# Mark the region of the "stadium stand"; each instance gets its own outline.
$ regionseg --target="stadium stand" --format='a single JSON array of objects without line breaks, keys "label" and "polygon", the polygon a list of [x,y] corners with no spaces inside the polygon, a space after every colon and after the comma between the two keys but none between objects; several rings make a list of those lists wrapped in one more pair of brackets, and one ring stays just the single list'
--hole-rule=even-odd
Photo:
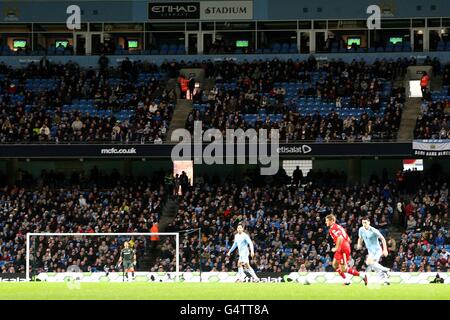
[{"label": "stadium stand", "polygon": [[194,109],[188,117],[186,126],[189,130],[193,130],[194,121],[201,121],[205,128],[233,129],[240,128],[246,129],[251,128],[279,128],[282,141],[294,141],[303,140],[320,142],[333,140],[350,141],[362,141],[395,139],[400,123],[403,105],[405,101],[404,88],[393,88],[392,84],[396,76],[397,65],[409,63],[380,60],[369,66],[363,61],[354,61],[349,64],[342,61],[331,61],[319,67],[314,57],[306,61],[280,60],[245,62],[240,64],[230,61],[220,62],[213,67],[216,86],[212,91],[199,95],[194,103]]},{"label": "stadium stand", "polygon": [[[204,231],[202,242],[202,271],[229,271],[237,268],[236,261],[225,256],[233,241],[229,235],[234,233],[237,223],[243,222],[255,245],[255,265],[259,272],[332,271],[330,249],[332,245],[322,222],[326,214],[333,213],[338,216],[338,223],[344,226],[355,243],[361,216],[370,215],[373,226],[379,229],[389,240],[389,231],[395,219],[400,219],[400,226],[406,230],[400,241],[386,259],[387,265],[394,271],[448,271],[450,240],[448,230],[448,176],[444,176],[432,183],[432,179],[416,172],[405,172],[402,178],[384,181],[375,175],[369,185],[345,185],[345,174],[311,171],[299,187],[287,184],[290,179],[281,174],[268,184],[251,173],[239,180],[231,178],[225,184],[219,180],[209,181],[204,178],[180,199],[180,209],[169,231],[178,231],[201,227]],[[182,270],[199,271],[198,238],[185,236],[182,248]],[[407,229],[406,220],[411,213],[404,210],[405,204],[409,211],[407,199],[415,204],[411,214],[419,219],[415,226]],[[364,268],[364,252],[353,250],[353,259],[357,268]],[[423,252],[432,249],[434,259]]]},{"label": "stadium stand", "polygon": [[[34,177],[25,171],[20,172],[20,179],[16,187],[3,186],[0,192],[0,226],[1,234],[0,267],[2,272],[17,273],[25,271],[25,240],[27,232],[74,232],[81,233],[104,232],[149,232],[153,223],[160,220],[162,207],[165,197],[161,182],[164,174],[156,173],[151,180],[146,177],[136,178],[126,176],[121,177],[117,170],[107,174],[94,167],[87,177],[76,172],[66,176],[62,173],[43,171],[39,177]],[[74,239],[58,237],[51,239],[43,237],[37,240],[38,256],[36,263],[37,271],[46,272],[66,271],[68,266],[75,263],[84,271],[104,271],[104,266],[116,271],[111,265],[116,266],[118,257],[117,238]],[[142,257],[145,239],[136,239],[138,253]],[[106,241],[108,248],[103,251],[101,241]]]},{"label": "stadium stand", "polygon": [[[243,221],[256,246],[255,266],[259,272],[331,271],[330,241],[323,223],[324,216],[331,212],[338,216],[338,222],[347,229],[352,239],[356,239],[360,216],[370,215],[373,226],[380,229],[388,240],[391,225],[398,223],[405,231],[386,259],[388,267],[395,271],[448,271],[450,242],[448,230],[448,190],[449,176],[442,176],[438,179],[416,172],[405,172],[402,177],[386,181],[374,175],[370,184],[349,186],[344,173],[312,171],[296,186],[282,172],[271,181],[265,181],[251,172],[239,179],[230,177],[225,184],[218,178],[201,177],[184,195],[179,197],[180,204],[179,213],[166,231],[180,231],[203,227],[201,271],[229,271],[236,268],[236,261],[224,256],[232,243],[230,236],[239,222]],[[86,180],[75,173],[67,177],[44,171],[37,180],[23,171],[21,184],[37,186],[32,188],[18,187],[1,189],[2,236],[1,265],[2,272],[20,272],[24,270],[24,237],[27,232],[148,232],[152,223],[159,221],[163,198],[163,194],[157,182],[161,177],[152,180],[117,176],[117,172],[110,175],[100,174],[96,168]],[[72,239],[56,237],[49,239],[43,237],[38,240],[39,252],[35,267],[44,272],[62,271],[74,262],[84,271],[117,270],[117,238]],[[186,235],[181,241],[181,271],[200,271],[198,236]],[[174,268],[174,244],[168,239],[160,244],[158,258],[151,271],[168,271]],[[364,252],[353,250],[353,258],[358,269],[364,267]],[[145,239],[135,239],[138,255],[142,258],[146,250]],[[95,186],[101,180],[101,188]]]},{"label": "stadium stand", "polygon": [[142,143],[163,143],[173,113],[175,94],[164,89],[163,75],[155,65],[139,62],[132,63],[126,58],[118,68],[100,69],[83,69],[74,63],[54,64],[47,66],[32,64],[23,69],[12,69],[3,64],[0,69],[0,106],[2,115],[0,119],[0,139],[1,143],[20,142],[75,142],[110,141],[125,142],[132,141]]}]

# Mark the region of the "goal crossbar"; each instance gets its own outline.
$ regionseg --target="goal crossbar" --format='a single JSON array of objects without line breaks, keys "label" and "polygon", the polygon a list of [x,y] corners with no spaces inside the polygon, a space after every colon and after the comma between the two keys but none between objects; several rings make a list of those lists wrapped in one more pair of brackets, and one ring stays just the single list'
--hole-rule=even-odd
[{"label": "goal crossbar", "polygon": [[163,232],[161,233],[27,233],[26,238],[26,281],[30,281],[30,247],[31,243],[30,241],[32,236],[93,236],[119,236],[117,237],[124,236],[175,236],[176,244],[176,276],[179,277],[179,233],[175,232],[171,232],[167,233]]}]

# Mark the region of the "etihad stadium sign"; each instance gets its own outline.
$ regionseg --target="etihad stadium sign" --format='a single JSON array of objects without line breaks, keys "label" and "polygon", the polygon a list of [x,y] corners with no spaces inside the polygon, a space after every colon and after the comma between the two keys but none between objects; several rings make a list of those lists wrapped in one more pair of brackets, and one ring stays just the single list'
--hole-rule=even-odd
[{"label": "etihad stadium sign", "polygon": [[246,1],[213,1],[179,2],[150,2],[148,6],[148,16],[149,20],[221,20],[253,20],[253,1],[248,0]]}]

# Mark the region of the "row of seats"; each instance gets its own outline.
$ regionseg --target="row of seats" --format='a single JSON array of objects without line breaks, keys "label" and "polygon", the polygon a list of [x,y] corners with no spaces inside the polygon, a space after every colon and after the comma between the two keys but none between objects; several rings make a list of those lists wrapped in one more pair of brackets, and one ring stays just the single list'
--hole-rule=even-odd
[{"label": "row of seats", "polygon": [[28,90],[35,92],[37,91],[54,90],[58,86],[59,82],[59,80],[53,79],[27,79],[25,83],[25,89]]},{"label": "row of seats", "polygon": [[375,115],[382,115],[385,111],[384,107],[380,108],[380,112],[375,112],[369,108],[361,108],[363,107],[355,108],[343,107],[338,109],[334,106],[331,107],[327,106],[314,107],[308,106],[297,106],[297,112],[303,115],[304,114],[308,115],[310,114],[314,114],[318,111],[321,115],[328,114],[334,111],[338,113],[342,117],[360,115],[367,112],[370,116]]},{"label": "row of seats", "polygon": [[432,91],[432,99],[434,100],[449,99],[450,97],[448,93],[449,91],[449,86],[443,86],[441,90],[439,91]]},{"label": "row of seats", "polygon": [[[25,96],[21,95],[14,94],[10,95],[9,94],[10,102],[14,104],[18,102],[22,102],[23,103],[25,99]],[[0,101],[3,100],[4,95],[0,95]]]},{"label": "row of seats", "polygon": [[157,80],[161,80],[163,76],[162,75],[161,73],[157,72],[153,73],[139,73],[138,78],[138,80],[149,80],[153,78],[155,78]]},{"label": "row of seats", "polygon": [[436,51],[437,50],[438,51],[450,51],[450,41],[439,41],[437,45]]},{"label": "row of seats", "polygon": [[248,123],[254,124],[258,121],[258,117],[261,121],[265,122],[268,117],[270,121],[272,123],[278,123],[282,121],[283,119],[283,114],[267,114],[269,115],[263,114],[244,114],[246,115],[242,115],[243,120]]},{"label": "row of seats", "polygon": [[360,48],[362,47],[348,49],[347,47],[341,48],[337,47],[333,47],[329,50],[333,53],[372,53],[393,52],[411,52],[412,48],[410,44],[408,43],[404,43],[406,44],[394,44],[396,45],[389,44],[385,47],[379,47],[373,48],[375,47],[367,48]]}]

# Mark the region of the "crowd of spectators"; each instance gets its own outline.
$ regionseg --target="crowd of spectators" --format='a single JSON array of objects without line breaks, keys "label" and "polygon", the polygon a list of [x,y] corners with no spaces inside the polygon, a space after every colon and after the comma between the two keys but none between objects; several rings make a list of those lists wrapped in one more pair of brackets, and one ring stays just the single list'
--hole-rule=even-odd
[{"label": "crowd of spectators", "polygon": [[[162,81],[154,75],[159,73],[158,66],[138,61],[131,62],[127,57],[118,68],[108,67],[108,63],[102,62],[103,67],[99,69],[90,68],[82,69],[77,64],[70,62],[66,64],[51,64],[44,58],[39,65],[32,63],[22,69],[12,69],[3,64],[0,65],[0,141],[4,143],[12,142],[50,141],[58,142],[71,141],[112,141],[149,143],[161,143],[165,138],[173,112],[173,104],[176,99],[175,91],[164,91]],[[52,80],[54,85],[49,87],[37,89],[30,88],[26,82],[31,79]],[[150,74],[150,77],[140,78],[144,74]]]},{"label": "crowd of spectators", "polygon": [[[16,186],[2,186],[0,190],[0,264],[1,272],[19,273],[25,271],[26,234],[30,232],[41,233],[59,233],[66,232],[87,233],[148,232],[154,223],[159,221],[164,199],[164,188],[162,184],[164,173],[156,173],[154,178],[122,176],[116,171],[106,174],[94,167],[89,174],[85,175],[75,172],[68,176],[50,171],[43,171],[39,177],[34,177],[22,170]],[[97,271],[100,263],[110,268],[112,263],[117,264],[119,239],[113,237],[109,239],[80,237],[73,239],[66,237],[43,237],[35,239],[37,246],[35,252],[38,256],[35,260],[38,271],[63,271],[76,260],[82,271]],[[102,250],[102,241],[106,241],[108,248],[103,256],[92,256]],[[142,257],[143,242],[136,239],[138,254]]]},{"label": "crowd of spectators", "polygon": [[[336,140],[353,141],[369,141],[373,139],[395,139],[400,124],[405,92],[404,88],[391,89],[390,84],[387,92],[383,91],[385,83],[395,79],[398,64],[409,62],[379,60],[370,65],[361,60],[348,63],[341,61],[332,61],[319,65],[315,59],[312,57],[305,61],[282,60],[259,61],[238,63],[233,61],[224,61],[214,64],[213,76],[218,86],[209,92],[200,92],[194,98],[194,102],[207,104],[205,110],[194,109],[188,116],[186,127],[192,131],[195,121],[201,121],[204,128],[234,129],[261,128],[276,128],[280,130],[281,139],[289,141],[295,140],[324,141]],[[321,103],[331,103],[334,107],[325,114],[319,111],[319,107],[307,110],[307,114],[301,110],[306,108],[303,98],[312,98]],[[309,84],[298,89],[297,96],[293,99],[286,98],[286,89],[278,84],[287,82]],[[363,110],[357,114],[342,114],[344,97],[348,99],[349,110]],[[251,122],[246,119],[246,114],[265,114]],[[282,115],[282,118],[274,121],[269,115]],[[222,86],[223,83],[234,83],[235,87],[231,88]],[[313,73],[322,73],[318,79],[312,81]]]},{"label": "crowd of spectators", "polygon": [[[252,263],[259,272],[331,271],[332,243],[324,223],[324,216],[334,212],[338,223],[345,227],[352,240],[352,259],[357,268],[364,270],[366,252],[355,247],[361,216],[369,216],[373,226],[380,230],[388,242],[389,255],[381,261],[393,271],[449,271],[449,257],[448,248],[450,244],[448,206],[450,176],[439,171],[425,174],[417,171],[399,173],[390,179],[387,175],[372,175],[366,184],[348,185],[345,172],[312,170],[305,177],[296,169],[293,180],[282,170],[274,177],[263,177],[252,171],[242,175],[225,177],[196,176],[193,187],[184,188],[176,198],[179,202],[178,214],[164,232],[181,232],[180,245],[180,270],[188,271],[205,271],[236,271],[237,258],[225,256],[233,242],[233,234],[238,223],[243,223],[255,245],[255,256]],[[75,232],[82,233],[105,232],[147,232],[160,219],[165,191],[163,184],[164,171],[151,179],[145,178],[121,177],[117,171],[103,175],[95,166],[87,176],[74,172],[70,175],[45,171],[37,178],[24,171],[20,172],[16,186],[2,186],[0,193],[0,267],[2,272],[16,273],[25,271],[25,241],[27,232]],[[117,260],[123,239],[119,237],[34,237],[32,244],[34,251],[32,266],[36,272],[59,272],[74,264],[84,271],[118,271]],[[161,238],[157,249],[149,249],[148,238],[135,236],[133,245],[138,254],[139,271],[173,271],[175,267],[175,244],[173,238]],[[399,240],[391,232],[393,226],[404,231]],[[197,228],[201,228],[202,239],[199,243]]]},{"label": "crowd of spectators", "polygon": [[[450,139],[450,133],[449,101],[448,98],[450,95],[450,65],[447,64],[442,71],[442,89],[435,91],[427,90],[423,96],[420,109],[420,113],[416,121],[414,132],[414,139]],[[440,74],[440,67],[439,72],[434,69],[434,74]]]},{"label": "crowd of spectators", "polygon": [[417,139],[450,139],[450,114],[446,110],[449,106],[449,101],[445,100],[429,101],[427,99],[423,99],[421,105],[421,112],[416,121],[416,124],[414,132],[414,137]]},{"label": "crowd of spectators", "polygon": [[[402,228],[407,226],[402,220],[402,211],[407,199],[404,194],[400,194],[398,180],[388,180],[378,177],[366,185],[345,186],[341,184],[330,185],[328,177],[330,173],[310,172],[306,178],[302,179],[299,185],[283,183],[284,179],[267,184],[263,183],[255,183],[249,175],[219,183],[212,181],[207,181],[197,184],[180,199],[180,210],[169,230],[176,231],[202,228],[201,248],[198,237],[194,234],[185,235],[181,242],[181,270],[200,271],[200,259],[199,252],[201,252],[201,271],[236,271],[238,259],[226,257],[226,253],[232,245],[236,226],[240,221],[244,224],[248,233],[255,243],[255,257],[252,261],[257,271],[265,272],[320,271],[332,271],[331,263],[333,256],[331,252],[332,244],[323,221],[326,214],[333,213],[338,217],[337,222],[345,227],[353,241],[352,257],[357,268],[365,270],[365,252],[354,250],[361,216],[369,215],[373,226],[377,228],[385,235],[390,251],[389,256],[382,261],[394,271],[449,271],[449,257],[444,245],[450,245],[448,213],[448,175],[430,185],[429,180],[424,179],[411,194],[419,209],[412,210],[425,216],[417,225],[418,229],[407,229],[399,243],[389,234],[389,226],[396,225]],[[428,260],[418,247],[418,242],[424,248],[429,244],[437,260]],[[416,179],[408,176],[417,174],[412,172],[403,174],[406,179]],[[333,176],[339,181],[339,174],[334,172]]]},{"label": "crowd of spectators", "polygon": [[449,196],[448,186],[450,182],[450,176],[433,170],[426,173],[415,171],[404,174],[397,177],[399,187],[409,195],[397,204],[401,226],[405,230],[397,246],[397,251],[392,260],[393,270],[400,271],[425,271],[429,272],[439,270],[448,272],[450,259],[449,246],[449,212],[448,208]]}]

